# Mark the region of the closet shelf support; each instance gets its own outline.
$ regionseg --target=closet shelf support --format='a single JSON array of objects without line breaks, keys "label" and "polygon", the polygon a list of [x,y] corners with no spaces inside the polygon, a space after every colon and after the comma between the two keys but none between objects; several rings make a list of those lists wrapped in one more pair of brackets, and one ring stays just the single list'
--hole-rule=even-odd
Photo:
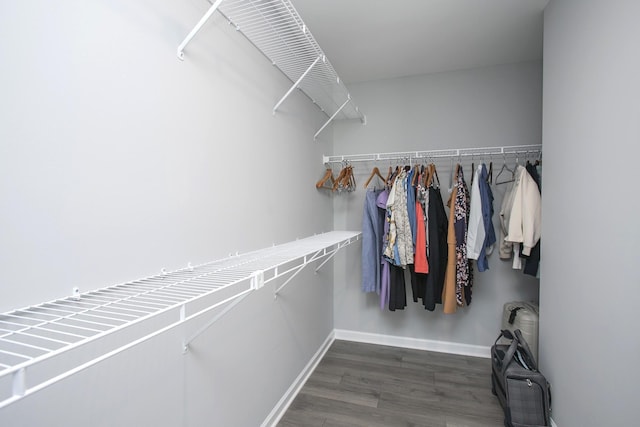
[{"label": "closet shelf support", "polygon": [[218,303],[211,307],[212,309],[222,305],[227,304],[224,308],[184,342],[183,347],[183,353],[187,352],[192,341],[193,341],[207,330],[249,295],[254,289],[251,288]]},{"label": "closet shelf support", "polygon": [[298,275],[309,263],[314,261],[322,257],[326,253],[326,249],[321,249],[316,252],[309,258],[306,256],[303,257],[301,264],[278,274],[278,275],[271,279],[272,280],[281,275],[289,273],[293,271],[293,274],[283,283],[275,290],[274,294],[274,298],[276,298],[280,291]]},{"label": "closet shelf support", "polygon": [[180,60],[184,60],[184,53],[183,51],[186,46],[194,37],[215,12],[221,4],[223,0],[216,0],[205,14],[187,36],[179,46],[177,50],[177,55]]},{"label": "closet shelf support", "polygon": [[[316,273],[329,261],[337,254],[339,250],[348,245],[352,242],[349,241],[348,242],[344,242],[338,245],[334,250],[330,252],[329,256],[314,270],[314,273]],[[358,236],[354,239],[358,240],[359,236]]]},{"label": "closet shelf support", "polygon": [[318,135],[323,131],[325,127],[333,121],[333,120],[342,110],[351,100],[351,98],[350,94],[347,94],[347,99],[338,109],[324,124],[315,134],[314,136],[314,140],[316,140]]},{"label": "closet shelf support", "polygon": [[321,58],[323,62],[326,62],[326,57],[323,55],[317,57],[312,63],[305,71],[290,88],[274,107],[273,112],[274,116],[276,112],[280,106],[288,97],[293,91],[293,90],[297,88],[302,81],[308,74],[318,62]]},{"label": "closet shelf support", "polygon": [[[187,352],[192,341],[193,341],[212,326],[226,314],[234,308],[238,304],[247,297],[250,293],[263,287],[265,282],[263,270],[258,270],[251,275],[250,282],[250,288],[246,289],[208,308],[207,311],[218,307],[227,304],[223,309],[187,339],[183,342],[183,353]],[[181,321],[185,320],[183,311],[181,311]]]}]

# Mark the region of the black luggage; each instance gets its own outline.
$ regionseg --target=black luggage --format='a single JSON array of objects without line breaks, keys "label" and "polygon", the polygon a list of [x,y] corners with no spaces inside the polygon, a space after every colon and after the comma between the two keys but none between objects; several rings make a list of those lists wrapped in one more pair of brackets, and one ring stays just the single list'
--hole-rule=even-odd
[{"label": "black luggage", "polygon": [[[543,374],[538,371],[536,361],[531,352],[527,343],[524,339],[520,330],[516,329],[515,331],[503,330],[491,349],[492,365],[492,393],[497,396],[505,414],[505,427],[535,427],[550,426],[550,407],[551,403],[550,386]],[[507,339],[510,344],[497,344],[503,337]]]}]

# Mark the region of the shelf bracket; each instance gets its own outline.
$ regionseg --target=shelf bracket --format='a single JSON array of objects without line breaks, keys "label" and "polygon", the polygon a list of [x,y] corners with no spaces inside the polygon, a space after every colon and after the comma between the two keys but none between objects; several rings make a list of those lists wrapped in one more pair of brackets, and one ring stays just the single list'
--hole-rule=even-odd
[{"label": "shelf bracket", "polygon": [[316,140],[318,135],[323,131],[326,126],[330,123],[351,100],[351,98],[350,94],[348,94],[347,99],[338,109],[324,124],[315,134],[314,136],[314,140]]},{"label": "shelf bracket", "polygon": [[[314,271],[314,273],[316,273],[329,261],[337,254],[339,250],[351,244],[352,242],[351,238],[341,243],[338,243],[338,246],[332,251],[330,253],[327,259],[324,260]],[[356,236],[355,241],[359,240],[359,236]]]},{"label": "shelf bracket", "polygon": [[316,273],[329,261],[334,257],[343,246],[339,245],[336,249],[332,251],[328,257],[314,270],[314,273]]},{"label": "shelf bracket", "polygon": [[198,337],[208,329],[244,299],[255,289],[252,283],[252,287],[228,298],[208,308],[207,310],[216,308],[223,305],[228,304],[221,311],[212,318],[196,332],[190,337],[183,342],[183,353],[187,352],[192,341]]},{"label": "shelf bracket", "polygon": [[294,273],[279,287],[275,290],[274,294],[274,298],[277,298],[277,296],[281,290],[297,276],[304,268],[307,265],[305,260],[305,263],[302,265],[296,268]]},{"label": "shelf bracket", "polygon": [[199,31],[202,27],[209,19],[218,8],[223,0],[216,0],[205,14],[187,36],[184,40],[179,46],[177,50],[177,55],[180,60],[184,60],[184,53],[183,51],[186,46],[193,38]]},{"label": "shelf bracket", "polygon": [[276,298],[280,291],[289,283],[309,264],[327,255],[327,249],[321,249],[316,252],[310,257],[304,256],[301,264],[290,269],[277,275],[270,279],[270,281],[280,276],[288,273],[293,271],[294,273],[283,283],[276,289],[274,293],[274,297]]},{"label": "shelf bracket", "polygon": [[296,87],[297,88],[302,81],[308,74],[318,62],[321,58],[325,63],[327,58],[323,55],[324,56],[318,56],[313,62],[297,80],[285,94],[278,102],[273,109],[274,116],[276,112],[280,106],[293,91]]}]

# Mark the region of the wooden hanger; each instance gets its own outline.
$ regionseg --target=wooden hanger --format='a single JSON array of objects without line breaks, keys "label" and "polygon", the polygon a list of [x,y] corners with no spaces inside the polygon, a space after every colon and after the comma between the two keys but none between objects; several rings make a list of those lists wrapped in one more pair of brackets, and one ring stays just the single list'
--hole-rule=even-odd
[{"label": "wooden hanger", "polygon": [[432,163],[427,166],[427,170],[424,178],[424,182],[423,184],[425,188],[428,188],[431,184],[433,173],[433,163]]},{"label": "wooden hanger", "polygon": [[354,175],[352,166],[349,166],[349,172],[348,170],[349,176],[349,178],[347,188],[348,191],[355,191],[356,187],[355,175]]},{"label": "wooden hanger", "polygon": [[421,175],[422,174],[421,165],[419,164],[415,164],[414,167],[414,171],[411,184],[412,187],[416,187],[417,183],[418,183],[418,179]]},{"label": "wooden hanger", "polygon": [[[427,188],[432,185],[436,188],[436,189],[440,187],[440,183],[439,178],[437,172],[436,166],[433,162],[429,165],[429,169],[427,175],[425,179],[425,188]],[[435,182],[434,180],[435,177]]]},{"label": "wooden hanger", "polygon": [[346,173],[347,168],[345,167],[343,167],[339,173],[338,177],[335,179],[331,190],[336,191],[341,184],[342,179],[343,180]]},{"label": "wooden hanger", "polygon": [[345,168],[345,172],[340,182],[340,187],[343,189],[348,189],[352,170],[351,166],[346,166]]},{"label": "wooden hanger", "polygon": [[[316,184],[316,188],[318,189],[322,188],[329,189],[333,189],[333,185],[335,181],[332,169],[328,167],[325,172],[325,174]],[[330,182],[328,186],[324,185],[329,181]]]},{"label": "wooden hanger", "polygon": [[390,188],[393,184],[395,179],[400,172],[400,166],[395,166],[397,167],[393,170],[390,166],[389,171],[386,182],[387,182],[387,186]]},{"label": "wooden hanger", "polygon": [[390,186],[390,182],[392,177],[392,168],[390,165],[388,171],[386,178],[385,177],[385,182],[387,186]]},{"label": "wooden hanger", "polygon": [[364,185],[365,190],[369,185],[372,179],[377,176],[381,179],[383,183],[386,183],[386,179],[382,176],[378,167],[374,167],[370,175],[366,181]]},{"label": "wooden hanger", "polygon": [[355,190],[355,178],[353,174],[353,167],[350,165],[346,165],[341,171],[338,177],[335,181],[332,189],[335,191],[339,189],[342,190],[351,191]]}]

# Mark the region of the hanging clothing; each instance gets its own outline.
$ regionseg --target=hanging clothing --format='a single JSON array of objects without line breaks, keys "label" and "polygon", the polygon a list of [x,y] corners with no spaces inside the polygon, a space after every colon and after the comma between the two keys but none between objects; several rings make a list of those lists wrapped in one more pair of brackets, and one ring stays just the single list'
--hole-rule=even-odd
[{"label": "hanging clothing", "polygon": [[[536,277],[538,273],[539,269],[540,257],[540,239],[532,249],[530,255],[526,259],[524,268],[523,272],[528,275]],[[526,169],[529,174],[533,179],[537,186],[539,191],[541,191],[541,179],[538,171],[535,166],[528,162],[527,161]]]},{"label": "hanging clothing", "polygon": [[[446,314],[450,314],[455,313],[457,304],[456,303],[456,238],[454,222],[455,220],[455,203],[457,196],[457,185],[454,185],[448,202],[449,212],[449,216],[447,232],[447,252],[448,254],[446,267],[444,287],[442,295],[443,311]],[[454,183],[457,178],[458,165],[455,169]]]},{"label": "hanging clothing", "polygon": [[397,180],[396,178],[389,192],[386,204],[386,208],[385,219],[387,228],[385,231],[385,245],[383,249],[383,255],[390,264],[396,265],[400,265],[400,261],[397,243],[396,241],[397,237],[397,232],[396,217],[398,216],[397,212],[397,208],[395,200],[396,196]]},{"label": "hanging clothing", "polygon": [[464,179],[463,170],[461,166],[457,170],[456,187],[456,192],[454,212],[454,225],[456,240],[456,302],[458,306],[462,306],[466,303],[469,304],[471,300],[471,289],[473,281],[473,272],[470,266],[470,262],[467,256],[467,227],[469,216],[470,204],[470,200],[468,188]]},{"label": "hanging clothing", "polygon": [[492,218],[494,210],[493,205],[494,197],[490,186],[487,180],[488,175],[485,164],[480,164],[475,172],[475,178],[472,185],[467,244],[468,257],[477,261],[477,267],[480,272],[486,271],[489,268],[487,256],[492,252],[496,239],[495,231]]},{"label": "hanging clothing", "polygon": [[527,161],[525,168],[529,174],[536,184],[537,187],[539,192],[541,193],[541,178],[537,168],[534,165]]},{"label": "hanging clothing", "polygon": [[429,273],[429,265],[427,255],[427,238],[425,222],[425,216],[421,202],[415,202],[416,222],[416,238],[414,262],[415,266],[415,272],[425,274]]},{"label": "hanging clothing", "polygon": [[414,262],[415,266],[417,272],[425,274],[429,273],[428,248],[428,217],[429,195],[428,189],[423,186],[423,174],[420,174],[416,188],[416,238]]},{"label": "hanging clothing", "polygon": [[415,270],[415,265],[409,263],[408,267],[410,274],[412,290],[412,295],[414,303],[420,300],[424,301],[426,290],[427,274],[420,273]]},{"label": "hanging clothing", "polygon": [[482,168],[480,164],[474,172],[474,177],[472,181],[469,220],[467,234],[467,255],[469,259],[478,260],[484,244],[485,236],[485,224],[483,219],[482,204],[479,181],[480,172]]},{"label": "hanging clothing", "polygon": [[505,260],[511,259],[513,252],[513,243],[505,239],[508,233],[510,216],[513,205],[513,200],[515,193],[515,180],[513,183],[509,183],[505,192],[501,206],[501,209],[499,214],[500,220],[500,234],[499,257]]},{"label": "hanging clothing", "polygon": [[496,235],[493,220],[494,209],[493,205],[494,197],[489,181],[489,176],[487,171],[486,164],[481,165],[480,181],[479,185],[482,204],[482,211],[485,228],[485,241],[478,261],[483,263],[483,269],[479,270],[483,271],[489,268],[486,257],[492,253],[496,239]]},{"label": "hanging clothing", "polygon": [[402,168],[392,187],[387,204],[387,216],[390,223],[389,244],[385,249],[384,256],[393,264],[399,266],[405,266],[414,262],[413,257],[413,243],[407,207],[407,172]]},{"label": "hanging clothing", "polygon": [[365,195],[362,223],[362,292],[376,292],[380,295],[381,287],[381,260],[382,251],[384,219],[384,213],[377,207],[376,201],[382,190],[368,190]]},{"label": "hanging clothing", "polygon": [[389,300],[389,311],[401,310],[405,308],[407,304],[406,297],[405,271],[401,266],[390,265],[390,277]]},{"label": "hanging clothing", "polygon": [[443,304],[443,292],[445,284],[446,271],[449,257],[448,248],[448,221],[440,190],[432,185],[428,187],[427,226],[427,241],[429,268],[426,285],[425,294],[423,301],[426,310],[433,311],[435,308],[435,304]]},{"label": "hanging clothing", "polygon": [[418,302],[418,298],[424,301],[426,291],[427,275],[429,268],[427,256],[425,216],[423,210],[421,201],[416,200],[414,204],[416,220],[416,228],[415,235],[416,239],[414,260],[414,264],[409,264],[410,269],[414,302]]},{"label": "hanging clothing", "polygon": [[418,172],[413,169],[407,172],[405,189],[406,187],[406,192],[407,208],[409,227],[411,235],[412,245],[412,253],[415,253],[416,239],[416,234],[417,220],[415,208],[416,198],[416,188],[412,185],[414,173]]},{"label": "hanging clothing", "polygon": [[514,191],[513,202],[508,227],[508,233],[504,240],[515,243],[523,243],[522,254],[528,256],[540,238],[541,232],[541,195],[535,182],[523,166],[518,165],[516,172],[516,179]]},{"label": "hanging clothing", "polygon": [[[389,301],[390,285],[390,264],[381,253],[379,260],[381,267],[381,274],[380,281],[381,279],[380,308],[384,309],[387,305]],[[389,191],[385,189],[376,197],[376,204],[383,218],[386,214],[386,207],[389,195]],[[384,248],[388,243],[389,223],[383,219],[383,242],[382,247]]]},{"label": "hanging clothing", "polygon": [[[396,196],[398,207],[397,211],[396,224],[398,236],[397,243],[400,260],[400,266],[404,266],[414,263],[414,247],[413,240],[410,217],[408,206],[408,195],[410,188],[410,183],[407,172],[403,169],[398,178],[398,183],[400,184],[397,188],[397,192]],[[415,212],[413,205],[411,211]],[[413,198],[415,204],[415,195]]]}]

